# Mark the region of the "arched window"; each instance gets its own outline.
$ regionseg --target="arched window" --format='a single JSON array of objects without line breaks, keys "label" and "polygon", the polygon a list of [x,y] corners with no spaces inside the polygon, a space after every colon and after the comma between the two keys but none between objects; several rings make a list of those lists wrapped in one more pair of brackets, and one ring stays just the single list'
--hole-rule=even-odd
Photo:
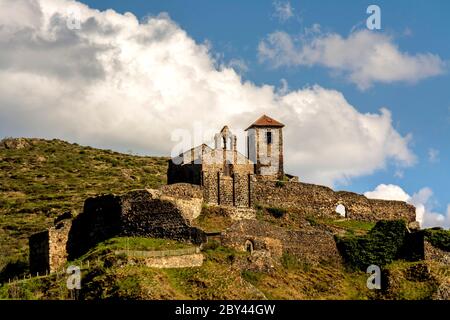
[{"label": "arched window", "polygon": [[345,206],[342,204],[338,204],[335,210],[335,212],[339,214],[342,217],[346,217],[347,215]]}]

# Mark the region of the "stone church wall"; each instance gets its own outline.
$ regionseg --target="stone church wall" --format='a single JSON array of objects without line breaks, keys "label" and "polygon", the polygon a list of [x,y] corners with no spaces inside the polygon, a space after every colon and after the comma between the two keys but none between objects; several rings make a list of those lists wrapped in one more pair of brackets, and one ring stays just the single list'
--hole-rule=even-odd
[{"label": "stone church wall", "polygon": [[204,184],[203,189],[205,202],[215,204],[243,207],[251,207],[259,205],[289,209],[291,208],[300,209],[304,216],[327,217],[336,217],[336,207],[340,204],[346,208],[346,217],[354,220],[371,221],[403,219],[408,222],[415,221],[415,207],[402,201],[393,201],[369,199],[362,195],[350,192],[342,191],[335,192],[330,188],[323,186],[292,181],[284,181],[268,180],[263,177],[252,175],[244,175],[236,174],[232,177],[228,177],[221,174],[216,175],[204,173]]}]

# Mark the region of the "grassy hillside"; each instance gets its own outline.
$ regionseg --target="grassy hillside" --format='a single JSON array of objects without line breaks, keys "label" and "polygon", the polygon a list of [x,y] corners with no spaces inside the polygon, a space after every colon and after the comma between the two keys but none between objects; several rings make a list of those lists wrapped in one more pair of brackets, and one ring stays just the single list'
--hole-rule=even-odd
[{"label": "grassy hillside", "polygon": [[[77,260],[68,262],[82,267],[82,289],[80,293],[82,299],[114,298],[129,299],[430,299],[435,295],[440,284],[450,280],[450,268],[439,263],[423,262],[386,261],[383,271],[389,278],[389,289],[384,291],[367,290],[366,283],[368,275],[362,271],[339,265],[322,263],[313,266],[285,253],[280,261],[275,261],[271,271],[257,271],[248,263],[252,258],[247,252],[237,252],[213,242],[208,243],[203,250],[205,261],[201,267],[174,269],[158,269],[145,267],[116,253],[126,250],[164,251],[191,248],[192,245],[169,240],[141,238],[114,238],[99,244]],[[51,226],[55,217],[70,210],[75,216],[82,208],[83,202],[87,197],[103,193],[120,193],[139,188],[156,188],[166,183],[167,158],[133,156],[71,144],[58,140],[49,141],[37,139],[9,139],[0,142],[0,249],[3,253],[0,258],[0,299],[66,299],[72,297],[66,286],[67,274],[53,274],[7,283],[9,277],[26,275],[28,266],[28,236]],[[365,239],[373,235],[374,223],[337,219],[321,219],[305,217],[294,210],[256,206],[257,219],[291,230],[310,226],[324,228],[341,237],[352,239]],[[220,231],[230,226],[234,222],[217,207],[204,205],[201,215],[195,223],[207,231]],[[435,246],[448,251],[450,247],[450,231],[430,230],[426,236]]]},{"label": "grassy hillside", "polygon": [[57,215],[69,211],[75,214],[81,210],[84,201],[87,197],[102,193],[120,193],[133,189],[147,187],[154,188],[166,183],[167,158],[159,157],[142,157],[86,147],[58,140],[26,139],[7,139],[0,142],[0,249],[2,253],[0,260],[0,271],[7,263],[11,263],[10,268],[26,268],[26,264],[28,252],[28,236],[51,225],[53,220]]},{"label": "grassy hillside", "polygon": [[[203,266],[194,268],[166,269],[148,268],[138,264],[127,264],[123,258],[114,254],[114,249],[135,249],[162,250],[176,248],[180,245],[173,241],[154,239],[136,238],[127,240],[123,239],[112,239],[98,245],[72,264],[82,266],[83,283],[81,294],[82,299],[114,298],[129,299],[356,299],[367,299],[371,294],[365,287],[365,275],[361,273],[348,273],[344,270],[337,270],[335,266],[325,265],[309,266],[286,261],[276,266],[273,272],[267,273],[246,270],[243,263],[250,255],[246,252],[239,252],[217,245],[211,245],[203,251],[206,258]],[[53,274],[20,281],[0,287],[0,298],[27,299],[63,299],[70,298],[70,294],[64,286],[66,276]]]},{"label": "grassy hillside", "polygon": [[[82,266],[82,288],[79,294],[80,299],[211,299],[345,299],[430,299],[434,297],[440,284],[450,277],[450,269],[442,264],[430,262],[412,262],[396,261],[386,266],[383,272],[390,277],[388,290],[370,290],[366,288],[367,274],[360,271],[353,271],[324,263],[316,265],[308,265],[286,256],[269,272],[254,271],[246,269],[246,262],[250,253],[237,251],[217,245],[211,244],[203,251],[205,262],[201,267],[173,269],[163,269],[149,268],[135,262],[131,263],[124,256],[114,253],[117,249],[140,250],[167,250],[185,248],[187,244],[169,240],[138,238],[115,238],[99,244],[83,256],[68,264]],[[18,281],[0,286],[0,299],[69,299],[74,296],[65,286],[67,274],[52,274]]]}]

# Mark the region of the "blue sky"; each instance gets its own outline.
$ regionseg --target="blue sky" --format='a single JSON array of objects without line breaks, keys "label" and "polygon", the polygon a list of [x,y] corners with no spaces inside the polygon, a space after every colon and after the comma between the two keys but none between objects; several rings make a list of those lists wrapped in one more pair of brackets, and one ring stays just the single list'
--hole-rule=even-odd
[{"label": "blue sky", "polygon": [[[352,105],[356,106],[360,112],[377,112],[382,106],[392,110],[395,128],[402,134],[413,133],[412,149],[418,158],[417,164],[404,170],[403,177],[395,177],[395,165],[371,175],[352,179],[350,184],[336,186],[360,192],[374,189],[381,182],[401,185],[410,195],[426,185],[434,190],[437,211],[444,211],[450,198],[449,164],[450,160],[450,73],[423,80],[415,84],[401,83],[376,84],[367,90],[361,91],[353,84],[333,75],[323,67],[272,68],[258,62],[257,53],[258,43],[269,33],[279,30],[298,35],[315,24],[320,24],[323,30],[347,36],[353,28],[364,28],[367,17],[366,8],[371,4],[376,4],[381,8],[382,28],[379,32],[391,35],[401,50],[411,53],[428,52],[439,55],[444,60],[450,60],[450,22],[447,17],[450,10],[450,1],[341,1],[290,1],[295,17],[283,22],[274,16],[274,5],[272,1],[255,0],[251,1],[207,1],[203,0],[192,2],[182,1],[83,1],[91,7],[103,10],[110,8],[123,13],[129,11],[141,18],[148,15],[156,15],[161,12],[167,12],[176,23],[198,42],[210,41],[214,53],[223,54],[224,60],[244,59],[249,71],[242,73],[243,78],[258,84],[271,84],[278,86],[282,78],[286,79],[292,89],[314,84],[340,91]],[[438,151],[437,159],[430,162],[429,153],[431,149]]]},{"label": "blue sky", "polygon": [[[450,1],[362,1],[214,0],[151,0],[78,1],[60,0],[2,0],[0,9],[0,83],[7,84],[0,87],[0,136],[25,136],[63,139],[97,147],[155,155],[166,155],[171,152],[167,143],[176,128],[185,128],[196,120],[216,130],[225,123],[235,128],[245,127],[262,113],[267,113],[284,122],[286,167],[302,180],[362,193],[377,191],[371,196],[409,201],[431,216],[429,224],[450,225],[449,163],[450,159],[450,40]],[[366,29],[367,9],[373,3],[381,8],[381,30]],[[70,27],[75,8],[80,27]],[[448,211],[446,223],[441,219]]]}]

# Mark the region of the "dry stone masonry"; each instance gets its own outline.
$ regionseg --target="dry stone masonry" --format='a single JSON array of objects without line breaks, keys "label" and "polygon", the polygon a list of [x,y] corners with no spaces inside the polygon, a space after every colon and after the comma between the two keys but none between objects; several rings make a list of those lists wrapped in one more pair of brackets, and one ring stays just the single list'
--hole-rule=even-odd
[{"label": "dry stone masonry", "polygon": [[298,208],[305,216],[328,217],[335,217],[336,207],[340,205],[344,206],[347,218],[356,220],[375,221],[383,219],[402,219],[408,222],[415,222],[415,207],[400,201],[372,200],[356,193],[342,191],[336,192],[327,187],[299,182],[297,177],[284,174],[283,153],[283,137],[282,132],[283,124],[267,116],[263,115],[246,129],[247,133],[247,156],[240,154],[236,148],[236,137],[226,125],[215,137],[215,149],[204,144],[185,152],[169,161],[168,176],[168,184],[182,182],[202,186],[204,202],[217,205],[252,208],[256,205],[260,205],[283,208]]},{"label": "dry stone masonry", "polygon": [[336,192],[327,187],[297,182],[283,182],[259,180],[253,180],[251,184],[251,194],[253,203],[271,207],[290,208],[300,209],[305,216],[326,217],[336,217],[336,207],[341,204],[345,207],[346,214],[346,218],[365,221],[391,220],[400,219],[409,222],[415,221],[415,207],[405,202],[369,199],[364,196],[355,193],[342,191]]},{"label": "dry stone masonry", "polygon": [[[222,244],[241,250],[266,252],[269,256],[279,258],[284,254],[291,254],[311,263],[317,263],[323,260],[339,262],[340,258],[331,231],[314,227],[293,231],[260,222],[256,219],[255,207],[260,206],[282,209],[293,209],[304,217],[337,218],[336,207],[345,208],[345,218],[368,221],[401,219],[410,222],[415,222],[415,207],[404,202],[367,199],[363,195],[342,191],[336,192],[327,187],[299,182],[298,178],[284,173],[283,144],[283,124],[264,115],[247,128],[247,145],[246,156],[237,151],[236,137],[227,126],[214,136],[215,144],[213,149],[204,143],[169,160],[167,175],[169,184],[157,190],[137,190],[121,195],[103,195],[87,199],[82,212],[75,218],[55,222],[55,226],[30,238],[30,266],[32,273],[52,272],[63,266],[69,260],[79,257],[101,241],[119,236],[166,238],[189,242],[199,245],[207,242],[207,234],[192,224],[200,215],[204,203],[222,208],[236,223],[219,237]],[[178,258],[169,258],[160,265],[186,264]],[[427,248],[427,256],[442,256],[440,252]],[[159,262],[152,261],[148,265],[156,266]],[[21,145],[6,145],[6,147],[21,147]]]},{"label": "dry stone masonry", "polygon": [[34,275],[39,274],[44,274],[47,272],[54,272],[59,270],[66,264],[68,255],[66,248],[70,229],[72,224],[70,220],[66,220],[59,222],[54,226],[45,231],[32,235],[29,240],[30,254],[30,273]]},{"label": "dry stone masonry", "polygon": [[263,250],[271,252],[273,256],[280,258],[284,254],[290,254],[297,257],[302,260],[311,264],[316,264],[322,261],[326,261],[332,263],[340,263],[341,259],[331,232],[317,228],[304,228],[300,230],[287,230],[283,228],[271,225],[270,223],[251,220],[243,220],[236,223],[222,235],[222,243],[239,251],[254,251]]},{"label": "dry stone masonry", "polygon": [[136,190],[123,195],[106,195],[90,198],[85,201],[83,212],[72,220],[66,220],[43,232],[33,235],[30,239],[30,267],[33,274],[39,273],[52,272],[64,266],[68,259],[72,260],[79,257],[98,243],[113,237],[130,236],[161,238],[167,238],[200,244],[206,241],[206,236],[203,231],[190,225],[190,221],[200,214],[202,201],[198,186],[182,184],[165,187],[161,190]]}]

